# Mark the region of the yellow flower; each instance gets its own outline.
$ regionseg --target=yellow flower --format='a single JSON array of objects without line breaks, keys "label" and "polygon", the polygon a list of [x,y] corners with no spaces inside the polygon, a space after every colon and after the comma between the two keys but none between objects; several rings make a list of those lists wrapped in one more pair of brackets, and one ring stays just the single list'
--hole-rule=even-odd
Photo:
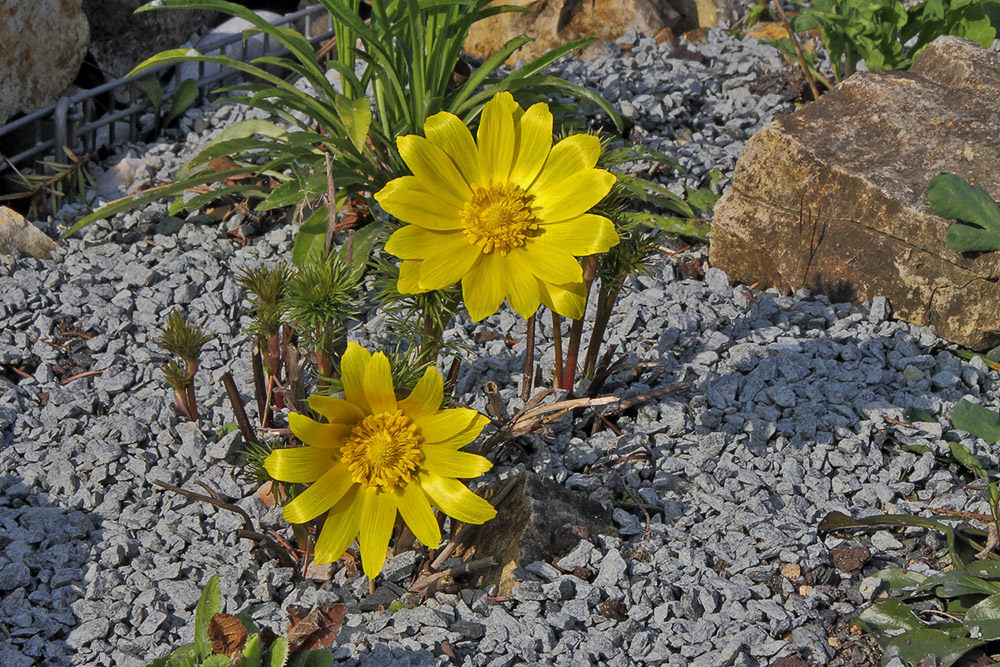
[{"label": "yellow flower", "polygon": [[616,179],[609,172],[594,168],[602,150],[597,136],[573,134],[552,147],[552,114],[543,102],[523,111],[508,92],[498,93],[483,109],[476,142],[457,116],[444,111],[428,118],[424,127],[426,138],[415,135],[400,136],[397,143],[401,156],[414,175],[391,180],[375,197],[386,211],[407,224],[393,233],[385,249],[402,260],[398,288],[402,293],[416,293],[448,287],[461,280],[465,305],[474,321],[495,313],[505,299],[524,318],[534,314],[540,302],[566,317],[581,318],[585,307],[585,291],[580,263],[574,258],[606,251],[619,241],[613,223],[605,217],[585,213],[607,195]]},{"label": "yellow flower", "polygon": [[473,478],[490,469],[491,463],[484,457],[458,450],[475,439],[489,420],[470,408],[440,409],[443,398],[443,379],[440,373],[429,367],[408,398],[396,401],[389,362],[383,352],[372,355],[356,343],[350,343],[340,365],[346,400],[327,396],[311,395],[308,406],[326,419],[326,424],[296,413],[289,414],[290,431],[307,446],[273,450],[264,463],[267,472],[278,481],[311,484],[284,507],[284,518],[292,523],[304,523],[328,513],[315,547],[314,560],[318,564],[336,561],[358,536],[364,573],[373,580],[381,570],[398,513],[423,544],[436,549],[442,536],[432,506],[463,523],[480,524],[496,516],[490,503],[473,493],[456,478]]}]

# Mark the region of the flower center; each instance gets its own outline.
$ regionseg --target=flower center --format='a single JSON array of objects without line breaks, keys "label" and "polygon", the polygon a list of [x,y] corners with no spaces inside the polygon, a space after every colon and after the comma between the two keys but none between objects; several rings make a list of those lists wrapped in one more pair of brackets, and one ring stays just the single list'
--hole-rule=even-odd
[{"label": "flower center", "polygon": [[480,247],[485,254],[496,251],[505,256],[513,248],[523,245],[525,241],[538,226],[538,221],[532,210],[531,199],[521,187],[510,183],[492,184],[485,188],[473,185],[473,198],[464,205],[461,215],[465,234],[471,243]]},{"label": "flower center", "polygon": [[355,426],[341,449],[342,459],[352,473],[352,480],[366,488],[376,486],[385,491],[393,491],[409,483],[414,472],[424,458],[421,446],[423,439],[416,425],[398,409],[395,413],[386,412],[376,415],[369,415]]}]

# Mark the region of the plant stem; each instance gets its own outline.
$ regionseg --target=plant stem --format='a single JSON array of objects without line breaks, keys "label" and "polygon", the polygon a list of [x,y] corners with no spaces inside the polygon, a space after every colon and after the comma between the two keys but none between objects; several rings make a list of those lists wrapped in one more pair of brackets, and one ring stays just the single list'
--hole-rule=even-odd
[{"label": "plant stem", "polygon": [[[282,354],[282,344],[279,332],[268,337],[267,342],[267,356],[265,359],[265,365],[268,378],[268,385],[273,387],[272,382],[275,384],[280,384],[280,374]],[[275,408],[281,410],[284,406],[284,400],[281,394],[275,394],[273,403]],[[265,415],[261,415],[262,419]]]},{"label": "plant stem", "polygon": [[533,377],[535,338],[536,314],[532,314],[527,320],[525,361],[522,379],[521,396],[522,401],[527,401],[531,393]]},{"label": "plant stem", "polygon": [[255,343],[252,350],[251,358],[253,374],[256,404],[257,402],[258,415],[264,428],[271,422],[271,412],[269,404],[268,406],[266,383],[259,344]]},{"label": "plant stem", "polygon": [[433,315],[428,307],[424,314],[423,329],[420,342],[420,348],[416,360],[417,365],[436,363],[438,354],[443,344],[443,327],[439,327],[435,324]]},{"label": "plant stem", "polygon": [[561,384],[563,367],[562,348],[561,319],[560,315],[554,311],[551,311],[553,331],[553,338],[555,362],[554,377],[554,383],[555,388],[561,388]]},{"label": "plant stem", "polygon": [[820,95],[814,79],[806,63],[803,53],[789,21],[781,5],[780,0],[774,0],[774,4],[788,34],[789,38],[792,43],[796,53],[797,59],[810,87],[814,100],[818,100]]},{"label": "plant stem", "polygon": [[194,384],[192,380],[186,387],[186,400],[185,405],[187,409],[188,415],[192,422],[197,422],[199,419],[199,414],[197,409]]},{"label": "plant stem", "polygon": [[231,372],[227,371],[222,378],[225,389],[241,434],[246,441],[257,446],[259,442],[247,417],[243,403]]},{"label": "plant stem", "polygon": [[[585,313],[581,318],[573,320],[570,332],[570,338],[568,343],[566,357],[562,375],[561,388],[572,391],[574,386],[577,362],[582,336]],[[584,258],[584,276],[585,290],[584,309],[589,298],[591,287],[597,272],[597,257],[592,255]]]},{"label": "plant stem", "polygon": [[621,285],[617,280],[613,286],[606,288],[602,285],[597,300],[597,311],[595,317],[593,329],[585,358],[583,373],[584,377],[592,377],[596,366],[606,331],[614,305],[620,293]]},{"label": "plant stem", "polygon": [[[327,255],[332,251],[336,225],[336,203],[335,192],[332,175],[331,157],[329,152],[324,152],[327,187],[327,195],[325,200],[325,204],[327,211],[327,226],[325,236],[324,248]],[[345,81],[345,88],[348,84]]]},{"label": "plant stem", "polygon": [[175,402],[175,406],[179,414],[187,419],[192,420],[191,415],[187,406],[187,401],[186,390],[182,389],[175,389],[174,392]]}]

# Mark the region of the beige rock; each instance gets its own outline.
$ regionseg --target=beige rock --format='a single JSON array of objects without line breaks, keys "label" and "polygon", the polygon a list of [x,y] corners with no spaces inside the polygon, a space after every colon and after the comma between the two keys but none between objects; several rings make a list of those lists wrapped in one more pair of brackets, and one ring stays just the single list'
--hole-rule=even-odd
[{"label": "beige rock", "polygon": [[163,50],[180,47],[195,31],[209,23],[217,16],[216,12],[171,9],[149,11],[138,14],[134,13],[137,8],[145,4],[147,0],[83,0],[83,8],[91,27],[91,39],[90,50],[102,72],[110,78],[122,77],[147,58]]},{"label": "beige rock", "polygon": [[466,50],[473,55],[486,57],[498,50],[509,40],[524,33],[535,39],[513,54],[511,61],[530,60],[561,44],[580,38],[589,37],[612,41],[623,35],[630,28],[634,28],[641,34],[652,36],[676,25],[681,17],[665,0],[496,0],[495,4],[509,4],[527,8],[526,12],[510,12],[488,18],[473,25],[465,45]]},{"label": "beige rock", "polygon": [[39,259],[51,259],[51,253],[58,247],[58,243],[49,237],[37,227],[29,222],[17,212],[7,207],[0,206],[0,253],[11,254],[15,252],[29,255]]},{"label": "beige rock", "polygon": [[737,0],[672,0],[672,5],[683,17],[682,26],[687,29],[713,27],[722,24],[728,24],[735,14],[742,12],[746,3],[742,3]]},{"label": "beige rock", "polygon": [[81,0],[0,0],[0,110],[0,125],[15,113],[32,111],[54,103],[60,94],[76,77],[86,52],[89,33],[88,24],[81,8]]},{"label": "beige rock", "polygon": [[911,71],[856,74],[831,92],[796,113],[768,124],[749,141],[737,164],[732,187],[716,206],[709,259],[736,281],[793,290],[803,285],[838,300],[864,300],[881,294],[889,298],[897,317],[920,325],[933,325],[942,337],[979,350],[1000,344],[1000,252],[966,256],[946,248],[945,237],[949,222],[931,213],[924,193],[931,178],[943,171],[953,172],[1000,198],[1000,65],[1000,56],[957,37],[942,37],[929,45]]}]

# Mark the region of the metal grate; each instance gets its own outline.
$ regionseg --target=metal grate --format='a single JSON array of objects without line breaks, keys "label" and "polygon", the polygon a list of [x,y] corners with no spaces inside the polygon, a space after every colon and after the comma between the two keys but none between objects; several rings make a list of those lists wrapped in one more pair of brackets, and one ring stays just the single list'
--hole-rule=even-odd
[{"label": "metal grate", "polygon": [[[138,80],[173,69],[174,82],[180,83],[182,64],[160,66],[136,76],[117,79],[69,97],[60,98],[55,104],[38,110],[0,127],[0,141],[21,147],[17,153],[7,156],[0,155],[0,175],[14,166],[28,167],[45,160],[61,160],[66,153],[61,148],[66,147],[78,154],[92,152],[99,148],[114,148],[128,141],[138,141],[142,129],[139,124],[140,115],[152,109],[152,103],[134,83]],[[283,17],[274,25],[286,27],[301,22],[303,33],[312,45],[334,36],[333,29],[309,37],[314,22],[326,11],[321,5],[315,5]],[[209,87],[226,85],[244,80],[243,73],[229,69],[218,70],[218,66],[210,65],[213,71],[206,73],[205,63],[196,63],[199,99],[204,98]],[[205,55],[226,55],[244,61],[250,59],[248,44],[240,33],[216,42],[204,51]],[[97,117],[95,98],[106,94],[117,100],[125,99],[125,107]],[[280,44],[272,46],[270,36],[263,32],[261,48],[265,55],[280,55],[288,51]],[[240,43],[238,53],[227,52],[227,47]]]}]

